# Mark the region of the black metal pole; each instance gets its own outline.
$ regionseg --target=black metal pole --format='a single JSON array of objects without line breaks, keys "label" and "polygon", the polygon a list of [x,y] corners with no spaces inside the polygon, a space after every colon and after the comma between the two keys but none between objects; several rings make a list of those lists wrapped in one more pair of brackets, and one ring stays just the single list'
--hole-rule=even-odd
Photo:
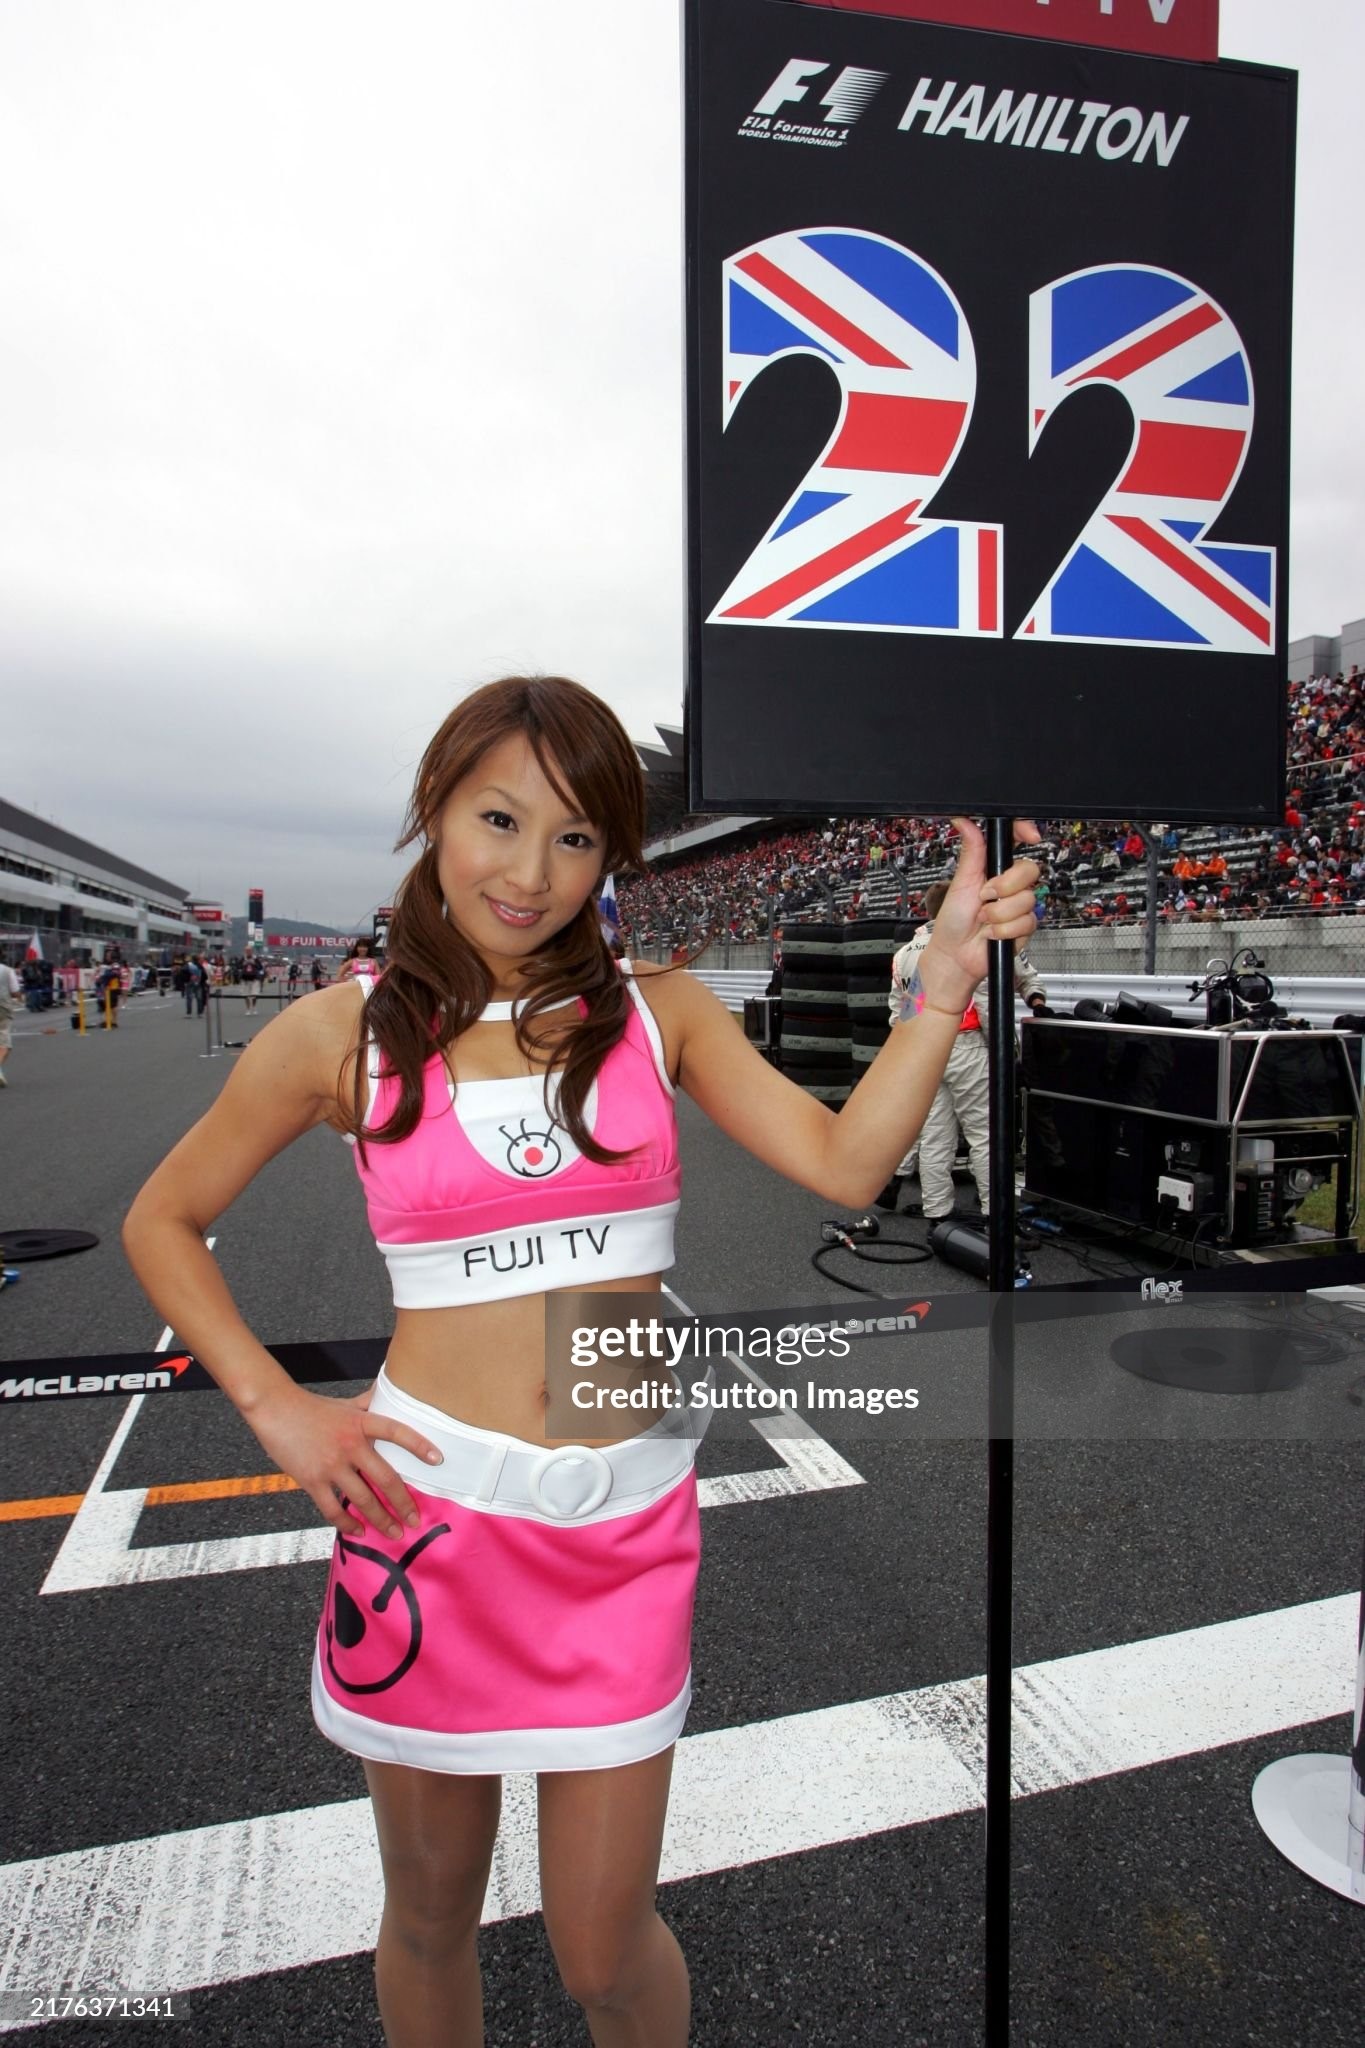
[{"label": "black metal pole", "polygon": [[[991,941],[988,968],[990,1145],[989,1285],[992,1298],[989,1327],[985,1824],[985,2040],[989,2048],[1005,2048],[1009,2038],[1012,1616],[1013,1539],[1013,1302],[1015,1275],[1015,1126],[1014,954],[1012,941]],[[987,872],[993,877],[1009,868],[1013,858],[1012,818],[988,818]]]},{"label": "black metal pole", "polygon": [[1156,947],[1160,888],[1160,839],[1164,828],[1160,824],[1148,820],[1147,829],[1148,846],[1146,870],[1146,908],[1144,944],[1144,971],[1147,976],[1154,976],[1156,971]]}]

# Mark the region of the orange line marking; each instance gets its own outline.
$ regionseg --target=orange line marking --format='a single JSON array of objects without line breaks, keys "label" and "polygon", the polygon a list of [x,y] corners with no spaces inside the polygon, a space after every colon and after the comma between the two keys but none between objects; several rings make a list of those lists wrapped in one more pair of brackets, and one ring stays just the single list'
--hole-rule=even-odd
[{"label": "orange line marking", "polygon": [[80,1494],[0,1502],[0,1521],[14,1521],[45,1516],[71,1515],[75,1513],[84,1497]]},{"label": "orange line marking", "polygon": [[[145,1505],[149,1507],[195,1501],[251,1496],[300,1490],[296,1481],[281,1472],[241,1477],[163,1485],[147,1489]],[[0,1502],[0,1522],[75,1514],[86,1497],[82,1494],[71,1494]]]},{"label": "orange line marking", "polygon": [[148,1488],[145,1504],[153,1506],[192,1501],[265,1494],[299,1489],[297,1483],[283,1473],[270,1473],[229,1479],[179,1483]]}]

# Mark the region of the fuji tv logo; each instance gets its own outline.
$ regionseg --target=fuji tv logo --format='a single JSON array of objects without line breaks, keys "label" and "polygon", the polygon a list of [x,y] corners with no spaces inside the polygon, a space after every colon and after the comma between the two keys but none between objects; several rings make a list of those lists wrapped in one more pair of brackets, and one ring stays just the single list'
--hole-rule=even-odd
[{"label": "fuji tv logo", "polygon": [[[890,73],[858,66],[844,66],[816,100],[816,82],[832,69],[828,61],[790,59],[737,131],[745,137],[807,143],[838,148]],[[785,110],[798,107],[808,119],[792,121]]]}]

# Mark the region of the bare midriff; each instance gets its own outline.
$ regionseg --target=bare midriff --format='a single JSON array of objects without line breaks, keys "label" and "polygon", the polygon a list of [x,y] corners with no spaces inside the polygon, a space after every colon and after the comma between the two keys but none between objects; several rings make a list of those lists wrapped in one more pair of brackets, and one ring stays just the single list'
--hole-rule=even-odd
[{"label": "bare midriff", "polygon": [[[545,1446],[568,1442],[602,1445],[630,1432],[618,1430],[613,1437],[546,1437],[545,1412],[548,1398],[545,1363],[546,1294],[542,1292],[504,1300],[439,1309],[399,1310],[385,1368],[388,1378],[409,1394],[473,1426],[505,1433]],[[602,1281],[575,1293],[660,1292],[661,1274]]]},{"label": "bare midriff", "polygon": [[[546,1292],[514,1298],[445,1308],[396,1310],[395,1330],[385,1364],[386,1376],[402,1390],[466,1423],[551,1447],[566,1442],[604,1445],[632,1432],[626,1426],[610,1436],[547,1437],[544,1417],[548,1401],[545,1354]],[[552,1067],[563,1026],[539,1019],[534,1042],[548,1057],[526,1064],[510,1022],[475,1023],[458,1040],[459,1056],[449,1047],[445,1057],[453,1079],[497,1079]],[[661,1274],[605,1280],[573,1290],[577,1293],[660,1292]]]}]

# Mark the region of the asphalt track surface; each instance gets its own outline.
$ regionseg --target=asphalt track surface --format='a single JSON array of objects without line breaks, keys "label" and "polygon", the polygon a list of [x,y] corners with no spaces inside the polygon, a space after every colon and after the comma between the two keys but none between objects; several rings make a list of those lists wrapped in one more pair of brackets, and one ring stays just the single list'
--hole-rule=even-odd
[{"label": "asphalt track surface", "polygon": [[[972,1680],[985,1669],[985,1455],[981,1443],[842,1431],[821,1415],[818,1432],[856,1478],[706,1508],[688,1742],[738,1730],[739,1791],[697,1769],[687,1783],[697,1873],[664,1884],[659,1903],[690,1961],[696,2044],[968,2044],[981,2038],[983,1821],[979,1809],[878,1826],[822,1786],[821,1728],[837,1750],[851,1723],[830,1709]],[[41,1590],[129,1404],[123,1396],[0,1411],[0,1500],[71,1499],[61,1511],[1,1520],[6,1740],[0,1768],[0,1859],[6,1865],[258,1820],[338,1815],[365,1793],[360,1764],[315,1733],[308,1707],[308,1668],[326,1569],[319,1556],[274,1568],[202,1571],[60,1592]],[[1249,1732],[1234,1740],[1215,1714],[1145,1766],[1081,1765],[1013,1803],[1013,2039],[1031,2044],[1359,2042],[1365,1915],[1282,1862],[1255,1825],[1248,1798],[1257,1770],[1280,1755],[1350,1748],[1348,1716],[1320,1705],[1258,1720],[1253,1673]],[[1365,1455],[1358,1439],[1260,1443],[1026,1442],[1017,1448],[1016,1666],[1167,1638],[1232,1622],[1355,1595],[1359,1582]],[[28,1266],[0,1297],[0,1358],[9,1361],[151,1349],[161,1329],[120,1255],[118,1221],[142,1178],[221,1087],[232,1055],[203,1060],[204,1026],[177,1003],[142,997],[125,1005],[121,1031],[78,1039],[64,1019],[21,1017],[0,1105],[1,1227],[67,1226],[99,1233],[96,1251]],[[215,1229],[215,1254],[249,1323],[267,1342],[385,1334],[384,1268],[369,1241],[348,1148],[318,1131],[273,1163]],[[856,1300],[809,1266],[827,1205],[749,1159],[680,1099],[686,1190],[670,1287],[692,1311]],[[380,2044],[369,1956],[357,1939],[348,1954],[177,1984],[176,2018],[19,2024],[13,2002],[0,2019],[13,2041]],[[145,1398],[103,1483],[114,1491],[268,1473],[255,1439],[217,1393]],[[588,2038],[557,1980],[538,1916],[523,1908],[481,1934],[488,2036],[492,2048],[554,2048]],[[288,1491],[146,1504],[129,1550],[318,1527],[311,1505]],[[702,1445],[703,1480],[782,1469],[782,1454],[741,1418]],[[882,1275],[839,1254],[837,1268],[897,1302],[978,1290],[975,1280],[933,1264]],[[764,1804],[785,1799],[803,1847],[767,1854]],[[341,1911],[360,1880],[353,1861],[313,1874]],[[1040,1280],[1077,1277],[1074,1262],[1051,1248],[1035,1262]],[[906,1382],[905,1351],[878,1342],[881,1379]],[[1349,1698],[1351,1641],[1342,1627],[1340,1704]],[[751,1848],[730,1805],[755,1814]]]}]

